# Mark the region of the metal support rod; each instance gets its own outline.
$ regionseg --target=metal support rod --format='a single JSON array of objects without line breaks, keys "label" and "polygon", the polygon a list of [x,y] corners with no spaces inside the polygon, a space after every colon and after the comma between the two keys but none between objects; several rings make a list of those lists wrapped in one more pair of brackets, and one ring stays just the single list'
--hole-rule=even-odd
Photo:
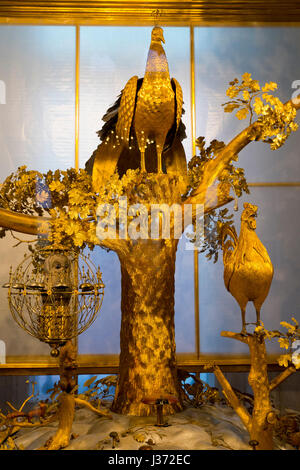
[{"label": "metal support rod", "polygon": [[196,143],[195,145],[196,137],[196,115],[195,92],[195,67],[194,36],[194,27],[190,25],[190,75],[191,97],[191,130],[192,152],[192,156],[194,156],[196,152]]},{"label": "metal support rod", "polygon": [[[76,24],[76,50],[75,55],[76,53],[75,62],[75,159],[74,166],[77,171],[79,170],[79,95],[80,73],[80,26]],[[74,341],[74,346],[76,350],[78,356],[78,336],[75,336]],[[77,281],[78,283],[78,259],[74,261],[75,265],[75,269]],[[78,308],[78,303],[76,300],[76,311]],[[77,385],[78,383],[78,376],[76,376]]]},{"label": "metal support rod", "polygon": [[298,187],[300,186],[300,182],[249,182],[248,185],[250,187]]},{"label": "metal support rod", "polygon": [[199,359],[200,353],[200,335],[199,314],[199,263],[198,256],[199,254],[197,248],[194,252],[194,298],[195,320],[195,350],[197,359]]},{"label": "metal support rod", "polygon": [[[190,75],[191,97],[191,129],[192,151],[192,156],[196,155],[196,113],[195,90],[195,63],[194,40],[194,27],[190,25]],[[197,248],[194,252],[194,302],[195,324],[195,351],[197,358],[199,358],[200,352],[200,341],[199,318],[199,267],[198,252]]]},{"label": "metal support rod", "polygon": [[78,170],[79,168],[79,97],[80,65],[80,26],[76,24],[76,57],[75,62],[76,60],[75,69],[75,169]]}]

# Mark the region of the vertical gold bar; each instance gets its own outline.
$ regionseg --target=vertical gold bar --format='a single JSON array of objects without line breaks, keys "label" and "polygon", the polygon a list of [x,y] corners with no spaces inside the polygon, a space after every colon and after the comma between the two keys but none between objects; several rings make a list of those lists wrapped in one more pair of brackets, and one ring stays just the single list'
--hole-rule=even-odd
[{"label": "vertical gold bar", "polygon": [[194,298],[195,320],[195,350],[197,358],[198,359],[199,359],[200,353],[200,337],[199,316],[199,270],[198,255],[198,251],[199,250],[195,249],[194,254]]},{"label": "vertical gold bar", "polygon": [[196,143],[195,145],[196,137],[196,115],[195,92],[195,63],[194,40],[194,27],[190,25],[190,74],[191,96],[191,129],[192,151],[192,156],[196,155]]},{"label": "vertical gold bar", "polygon": [[75,81],[75,169],[78,170],[79,168],[79,84],[80,76],[79,78],[80,72],[80,26],[76,24],[76,50]]},{"label": "vertical gold bar", "polygon": [[[80,72],[80,26],[76,25],[76,49],[75,56],[76,54],[75,61],[75,162],[74,164],[77,171],[79,170],[79,94]],[[78,283],[78,259],[74,260],[75,266],[75,275],[77,279],[77,285]],[[78,356],[78,335],[76,335],[74,339],[74,345],[76,348],[77,354]],[[78,303],[76,300],[75,308],[78,309]],[[78,384],[78,376],[76,375],[77,386]]]},{"label": "vertical gold bar", "polygon": [[[195,91],[195,62],[194,39],[194,27],[190,25],[190,75],[191,97],[191,129],[192,151],[193,157],[196,153],[196,114]],[[195,352],[198,359],[200,355],[200,339],[199,316],[199,268],[198,251],[199,250],[195,249],[194,254],[194,303],[195,325]]]}]

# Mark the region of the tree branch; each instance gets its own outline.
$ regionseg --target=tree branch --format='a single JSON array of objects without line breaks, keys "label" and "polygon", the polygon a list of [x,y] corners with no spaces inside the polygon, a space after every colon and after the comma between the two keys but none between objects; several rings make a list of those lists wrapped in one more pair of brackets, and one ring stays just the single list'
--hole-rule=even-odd
[{"label": "tree branch", "polygon": [[33,382],[31,383],[32,387],[32,393],[29,397],[28,396],[22,404],[19,410],[19,412],[22,412],[23,409],[26,404],[29,401],[34,397],[34,384]]},{"label": "tree branch", "polygon": [[296,368],[293,366],[291,366],[287,368],[273,379],[270,383],[270,391],[274,390],[278,385],[279,385],[291,375],[296,372]]},{"label": "tree branch", "polygon": [[[13,231],[26,234],[35,235],[41,234],[46,235],[51,231],[50,223],[51,219],[50,218],[35,216],[19,213],[14,212],[10,210],[0,208],[0,227]],[[123,252],[127,249],[127,244],[126,240],[120,239],[109,239],[99,240],[99,245],[105,248],[110,249],[117,252]]]},{"label": "tree branch", "polygon": [[219,153],[215,159],[211,160],[205,165],[202,179],[198,187],[194,190],[189,198],[184,202],[190,204],[205,204],[208,189],[221,174],[225,168],[231,161],[235,155],[236,155],[247,145],[253,140],[253,136],[258,137],[261,131],[261,127],[260,123],[256,122],[251,124],[227,144]]},{"label": "tree branch", "polygon": [[12,238],[13,238],[19,242],[12,246],[15,247],[16,247],[23,243],[32,243],[38,240],[39,239],[27,240],[23,240],[14,235],[13,231],[11,229],[10,231]]},{"label": "tree branch", "polygon": [[102,247],[113,251],[119,254],[121,254],[126,255],[128,251],[128,240],[124,239],[120,239],[116,238],[117,239],[108,239],[110,238],[99,240],[99,244],[98,245]]},{"label": "tree branch", "polygon": [[242,342],[246,344],[248,344],[248,337],[239,333],[232,332],[228,331],[222,331],[221,334],[222,337],[227,337],[233,339],[235,339]]},{"label": "tree branch", "polygon": [[[5,425],[9,428],[15,428],[13,427],[20,428],[30,428],[47,426],[49,423],[53,423],[54,420],[53,417],[49,417],[49,418],[44,420],[40,422],[33,422],[31,423],[26,421],[22,422],[21,422],[14,420],[10,423],[9,423]],[[23,417],[26,418],[26,417],[27,416]]]},{"label": "tree branch", "polygon": [[[199,185],[185,202],[189,204],[204,204],[207,192],[207,190],[220,175],[224,169],[226,165],[228,165],[234,156],[236,155],[253,140],[257,140],[261,134],[262,128],[261,124],[256,120],[254,123],[250,125],[228,143],[220,152],[215,159],[208,162],[204,169],[203,177]],[[291,100],[286,103],[291,103],[296,110],[300,110],[300,95],[298,95],[296,99]]]},{"label": "tree branch", "polygon": [[97,414],[101,416],[105,416],[109,418],[110,419],[112,419],[112,415],[110,414],[108,410],[95,408],[95,407],[88,402],[88,401],[80,399],[76,397],[74,399],[76,404],[87,407],[89,409]]},{"label": "tree branch", "polygon": [[250,415],[244,406],[243,407],[233,390],[230,384],[227,380],[218,365],[214,365],[213,368],[214,373],[217,379],[222,387],[222,391],[229,403],[235,411],[240,418],[247,429],[249,433],[251,429],[252,420]]},{"label": "tree branch", "polygon": [[[234,198],[225,196],[226,195],[220,195],[216,196],[216,191],[211,191],[208,198],[206,200],[203,209],[204,214],[207,214],[218,208],[219,208],[233,201]],[[185,228],[190,224],[190,220],[185,220],[184,206],[185,208],[186,200],[182,205],[182,211],[180,221],[175,218],[170,225],[170,233],[184,233]],[[197,204],[192,204],[191,217],[193,223],[195,223],[197,217],[203,214],[196,211],[200,209],[195,205]]]},{"label": "tree branch", "polygon": [[22,233],[34,235],[45,233],[48,233],[50,229],[49,223],[51,219],[49,218],[36,216],[26,215],[28,214],[17,213],[7,209],[0,208],[0,226],[6,229],[10,229],[17,232]]},{"label": "tree branch", "polygon": [[15,412],[19,412],[19,410],[12,405],[9,401],[6,401],[6,404]]},{"label": "tree branch", "polygon": [[[26,234],[36,235],[42,233],[45,235],[50,232],[50,219],[44,217],[34,216],[18,213],[5,209],[0,208],[0,227],[10,230]],[[204,212],[208,213],[232,201],[234,198],[222,195],[216,196],[216,191],[210,191],[204,206]],[[106,238],[108,239],[99,240],[99,246],[120,253],[126,254],[128,247],[128,240],[119,238],[113,239]],[[182,226],[180,228],[182,234],[185,228],[184,223],[184,204],[182,207],[182,219],[178,222]],[[193,221],[196,216],[196,205],[192,209],[192,215]],[[171,227],[171,231],[180,229],[176,225]]]}]

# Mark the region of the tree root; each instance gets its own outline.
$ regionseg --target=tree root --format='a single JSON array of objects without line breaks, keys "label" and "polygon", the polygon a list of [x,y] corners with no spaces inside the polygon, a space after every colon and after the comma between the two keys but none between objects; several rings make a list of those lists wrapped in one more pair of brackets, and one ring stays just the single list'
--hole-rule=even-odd
[{"label": "tree root", "polygon": [[89,409],[97,414],[101,416],[104,416],[109,418],[112,419],[112,415],[111,414],[108,410],[95,408],[93,405],[85,400],[80,399],[75,397],[74,399],[76,404],[87,407]]}]

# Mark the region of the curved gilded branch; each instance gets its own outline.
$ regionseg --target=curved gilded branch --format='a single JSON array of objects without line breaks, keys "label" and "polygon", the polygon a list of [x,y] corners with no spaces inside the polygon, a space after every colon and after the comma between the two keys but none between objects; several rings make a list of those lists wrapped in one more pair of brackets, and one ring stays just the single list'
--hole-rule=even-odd
[{"label": "curved gilded branch", "polygon": [[0,208],[0,226],[7,229],[26,234],[34,235],[41,234],[45,234],[49,232],[50,224],[50,219],[45,217],[32,216],[30,215],[14,212],[10,210],[6,209]]},{"label": "curved gilded branch", "polygon": [[240,418],[247,429],[249,433],[251,432],[252,420],[250,415],[245,407],[241,403],[232,388],[230,384],[219,367],[215,365],[213,371],[216,377],[222,388],[223,393],[230,404]]},{"label": "curved gilded branch", "polygon": [[235,339],[244,343],[248,344],[248,334],[247,336],[243,335],[240,333],[233,332],[227,331],[222,331],[221,334],[222,337],[227,337],[233,339]]},{"label": "curved gilded branch", "polygon": [[270,383],[270,391],[274,390],[277,386],[278,386],[291,375],[295,373],[297,370],[294,366],[290,366],[274,378]]},{"label": "curved gilded branch", "polygon": [[81,399],[80,400],[77,396],[73,399],[75,400],[75,404],[77,404],[81,406],[85,406],[86,407],[100,416],[105,416],[110,419],[112,419],[112,417],[111,413],[107,410],[103,408],[101,409],[95,408],[92,404],[85,400]]},{"label": "curved gilded branch", "polygon": [[192,193],[190,197],[185,200],[184,204],[205,204],[208,194],[208,190],[225,168],[238,153],[254,139],[260,135],[261,131],[261,123],[255,122],[237,135],[232,141],[228,143],[215,159],[208,162],[205,166],[201,182],[197,188]]},{"label": "curved gilded branch", "polygon": [[[35,216],[14,212],[7,209],[0,208],[0,227],[21,233],[32,235],[47,235],[50,231],[50,218]],[[104,239],[99,241],[99,245],[107,249],[115,251],[119,253],[124,253],[127,248],[126,240],[118,239]]]},{"label": "curved gilded branch", "polygon": [[[45,235],[50,232],[50,218],[34,216],[14,212],[6,209],[0,208],[0,227],[25,234],[34,235],[42,234]],[[116,238],[117,239],[108,239],[99,240],[99,245],[105,248],[122,254],[126,254],[128,249],[128,240]],[[212,193],[211,197],[208,197],[205,203],[204,212],[207,213],[232,201],[233,198],[224,197],[222,196],[217,198]],[[171,230],[184,231],[184,219],[183,215],[180,221],[174,223],[176,226],[171,227]],[[193,213],[193,218],[196,214],[194,208]],[[179,223],[181,227],[177,227],[177,223]]]}]

